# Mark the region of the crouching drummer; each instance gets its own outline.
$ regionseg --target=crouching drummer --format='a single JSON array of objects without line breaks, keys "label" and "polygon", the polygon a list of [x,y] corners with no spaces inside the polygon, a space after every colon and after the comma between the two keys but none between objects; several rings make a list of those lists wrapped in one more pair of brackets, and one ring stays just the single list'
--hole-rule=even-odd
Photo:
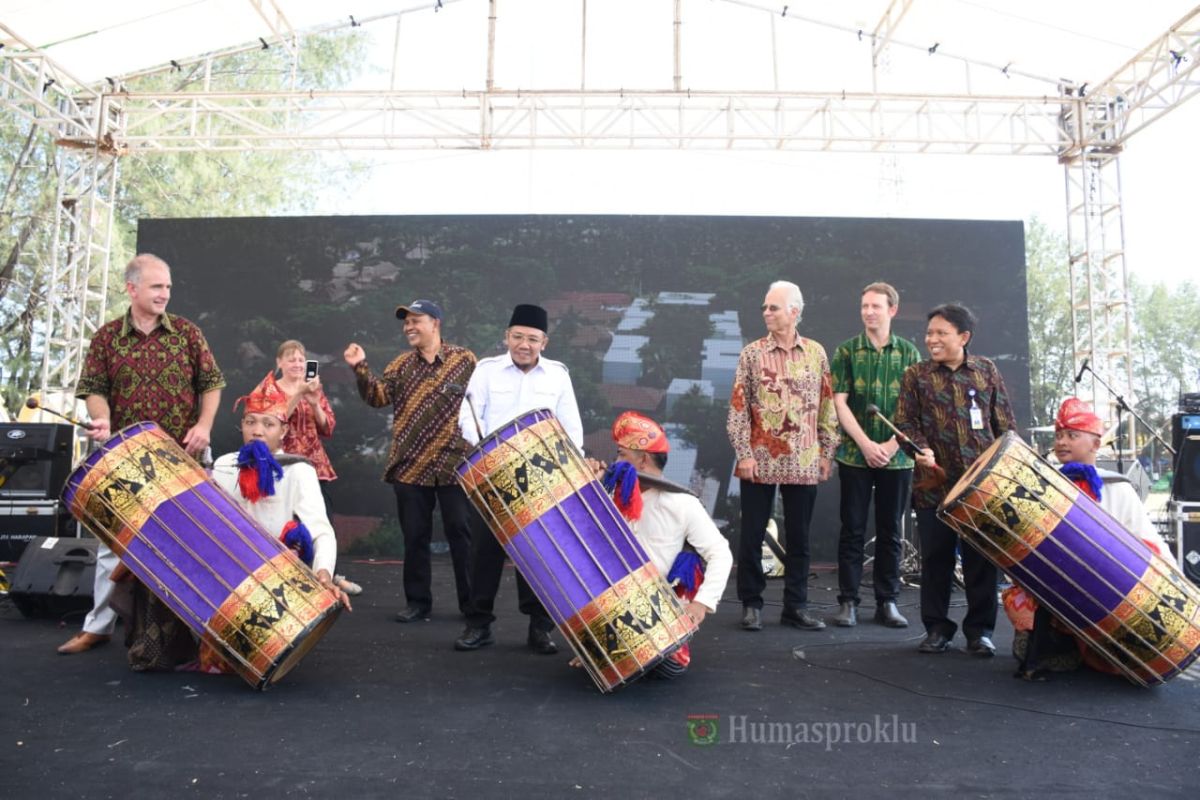
[{"label": "crouching drummer", "polygon": [[[1060,471],[1114,518],[1158,555],[1168,555],[1168,550],[1131,483],[1125,475],[1095,467],[1104,427],[1102,421],[1085,402],[1073,397],[1062,402],[1055,421],[1055,455],[1061,465]],[[1014,627],[1013,655],[1020,661],[1016,676],[1029,680],[1046,680],[1049,672],[1073,670],[1084,664],[1100,671],[1116,673],[1116,669],[1076,638],[1029,594],[1019,587],[1012,587],[1002,594],[1004,608]]]},{"label": "crouching drummer", "polygon": [[[612,434],[617,447],[618,461],[608,468],[592,459],[589,463],[613,493],[615,502],[655,566],[686,605],[686,613],[699,625],[709,613],[714,613],[726,587],[733,561],[729,543],[720,533],[697,497],[685,488],[662,478],[670,447],[664,430],[649,417],[630,411],[620,415],[614,422]],[[684,674],[690,664],[690,645],[685,644],[661,662],[650,674],[657,678],[672,679]]]},{"label": "crouching drummer", "polygon": [[336,538],[328,517],[316,470],[305,458],[282,452],[282,442],[287,430],[288,398],[272,386],[261,386],[237,402],[245,404],[241,425],[244,445],[238,452],[221,456],[214,464],[212,476],[214,481],[267,531],[295,550],[316,575],[322,585],[337,592],[338,598],[347,611],[351,610],[349,599],[343,590],[335,584]]}]

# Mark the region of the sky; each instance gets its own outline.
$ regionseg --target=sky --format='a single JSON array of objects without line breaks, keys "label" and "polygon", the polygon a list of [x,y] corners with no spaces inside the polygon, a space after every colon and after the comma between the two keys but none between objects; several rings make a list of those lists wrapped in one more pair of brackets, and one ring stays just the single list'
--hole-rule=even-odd
[{"label": "sky", "polygon": [[[354,181],[348,196],[332,194],[318,201],[314,213],[361,214],[682,214],[1030,220],[1034,215],[1055,230],[1066,231],[1065,172],[1052,156],[973,156],[731,151],[557,151],[535,150],[457,151],[370,153],[368,174]],[[1198,218],[1190,199],[1194,189],[1188,152],[1200,126],[1200,100],[1191,99],[1134,136],[1120,159],[1127,270],[1147,283],[1200,277],[1195,249],[1189,248],[1188,234]],[[573,47],[568,5],[508,4],[500,33],[520,30],[525,39],[498,41],[497,84],[510,86],[569,85],[579,59]],[[440,40],[439,18],[426,14],[403,19],[399,73],[416,85],[478,85],[481,49],[468,45],[483,32],[477,18],[471,36]],[[644,85],[665,74],[656,59],[663,49],[623,28],[617,35],[628,49],[627,57],[605,52],[604,18],[589,12],[597,45],[589,44],[589,81],[601,85]],[[698,83],[761,86],[767,63],[758,51],[743,64],[722,63],[718,69],[696,57],[683,68]],[[704,24],[748,25],[735,33],[748,43],[761,41],[761,16],[727,4],[688,7],[722,14]],[[822,81],[795,52],[811,57],[815,39],[797,39],[794,47],[780,34],[780,71],[804,71],[804,80]],[[883,76],[900,86],[907,70],[923,70],[921,80],[937,80],[945,65],[900,54]],[[375,32],[374,73],[361,79],[375,84],[389,68],[394,45],[391,23]],[[1074,43],[1082,57],[1109,42],[1092,35]],[[849,54],[830,51],[827,63],[861,63],[861,50]],[[1135,49],[1131,46],[1106,53],[1098,63],[1109,64]],[[688,36],[705,36],[698,14],[692,14]],[[787,36],[806,37],[812,26],[787,26]],[[527,8],[541,15],[514,19],[512,11]],[[836,33],[820,39],[845,48]],[[652,53],[644,65],[635,62],[642,51]],[[669,3],[646,6],[661,15]],[[946,3],[949,10],[973,6],[969,3]],[[1033,81],[1024,93],[1046,89]],[[1144,46],[1146,33],[1129,33]],[[1047,32],[1062,41],[1062,27]],[[956,71],[945,85],[960,84]]]}]

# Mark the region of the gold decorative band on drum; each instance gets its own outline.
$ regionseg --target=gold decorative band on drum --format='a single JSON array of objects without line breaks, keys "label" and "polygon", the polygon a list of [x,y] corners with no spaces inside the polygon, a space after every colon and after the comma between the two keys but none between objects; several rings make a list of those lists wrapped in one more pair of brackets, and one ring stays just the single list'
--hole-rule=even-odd
[{"label": "gold decorative band on drum", "polygon": [[1143,686],[1163,683],[1187,668],[1200,654],[1200,594],[1171,562],[1156,553],[1010,431],[985,451],[947,495],[937,515],[1039,601],[1052,614],[1131,681]]},{"label": "gold decorative band on drum", "polygon": [[333,624],[342,608],[335,593],[321,586],[313,572],[223,493],[173,439],[152,423],[139,423],[119,431],[70,475],[63,493],[64,504],[89,530],[111,548],[136,577],[255,688],[261,690],[287,673]]},{"label": "gold decorative band on drum", "polygon": [[517,417],[480,442],[457,468],[458,481],[602,692],[610,691],[650,670],[689,640],[697,628],[656,568],[553,414],[544,408]]}]

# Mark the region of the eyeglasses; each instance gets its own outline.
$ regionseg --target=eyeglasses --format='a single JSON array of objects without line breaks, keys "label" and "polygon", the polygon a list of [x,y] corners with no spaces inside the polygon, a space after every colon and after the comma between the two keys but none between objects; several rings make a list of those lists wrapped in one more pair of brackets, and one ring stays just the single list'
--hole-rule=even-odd
[{"label": "eyeglasses", "polygon": [[760,309],[764,312],[769,311],[774,313],[779,311],[783,309],[783,307],[779,305],[771,304],[763,304]]},{"label": "eyeglasses", "polygon": [[541,344],[546,340],[542,337],[537,335],[528,335],[516,332],[509,333],[509,337],[514,343],[519,344],[527,342],[532,346],[537,346]]}]

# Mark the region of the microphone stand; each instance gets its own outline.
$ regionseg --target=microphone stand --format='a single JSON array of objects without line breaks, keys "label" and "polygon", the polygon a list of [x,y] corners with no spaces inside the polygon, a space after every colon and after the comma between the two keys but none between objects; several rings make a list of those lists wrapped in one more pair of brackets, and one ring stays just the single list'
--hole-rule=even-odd
[{"label": "microphone stand", "polygon": [[1089,365],[1085,363],[1084,370],[1091,373],[1094,377],[1110,394],[1117,401],[1117,444],[1116,451],[1118,472],[1124,474],[1121,440],[1124,435],[1122,419],[1122,412],[1129,412],[1137,422],[1141,423],[1151,434],[1173,457],[1177,454],[1174,448],[1169,444],[1133,409],[1128,405],[1124,397],[1119,393],[1098,373]]}]

